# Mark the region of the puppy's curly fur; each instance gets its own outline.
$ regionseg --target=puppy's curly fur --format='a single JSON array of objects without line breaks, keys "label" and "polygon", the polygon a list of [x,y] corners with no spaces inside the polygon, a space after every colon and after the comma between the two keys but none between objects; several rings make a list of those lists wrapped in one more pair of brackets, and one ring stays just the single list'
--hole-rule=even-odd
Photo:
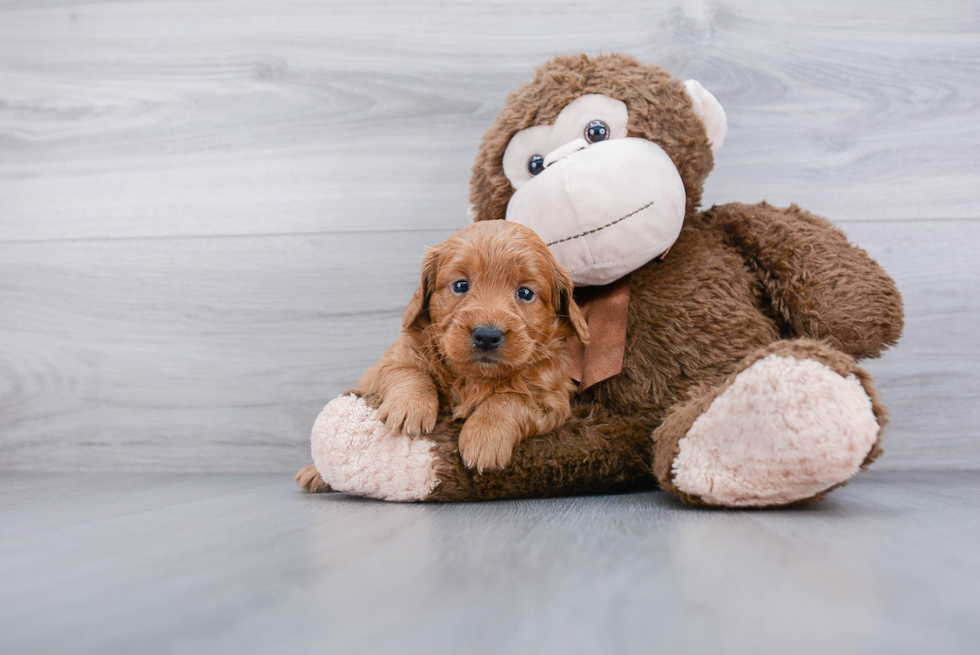
[{"label": "puppy's curly fur", "polygon": [[[563,353],[566,339],[573,335],[587,343],[588,329],[584,316],[572,298],[573,284],[569,273],[559,265],[534,230],[505,220],[473,223],[443,243],[430,249],[423,261],[421,282],[405,312],[402,336],[362,378],[357,389],[380,396],[378,416],[389,428],[417,436],[434,429],[441,404],[452,408],[454,419],[465,419],[459,438],[459,451],[466,466],[482,471],[506,467],[515,446],[523,439],[548,432],[563,424],[570,415],[570,392],[575,388],[567,373]],[[481,349],[474,338],[476,328],[498,329],[502,342],[490,349]]]}]

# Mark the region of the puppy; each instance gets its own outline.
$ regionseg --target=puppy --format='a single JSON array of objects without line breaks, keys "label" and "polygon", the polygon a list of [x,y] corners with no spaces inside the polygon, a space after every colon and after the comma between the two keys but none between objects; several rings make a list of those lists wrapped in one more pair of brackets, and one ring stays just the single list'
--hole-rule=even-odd
[{"label": "puppy", "polygon": [[536,232],[516,223],[499,220],[474,223],[441,244],[430,249],[423,260],[421,282],[403,316],[403,335],[363,377],[357,387],[380,396],[378,417],[390,428],[418,436],[434,429],[441,403],[451,407],[454,419],[465,419],[459,438],[459,451],[466,466],[482,471],[508,466],[515,446],[525,438],[551,431],[565,422],[570,414],[570,392],[575,388],[565,369],[563,354],[566,339],[573,335],[587,343],[589,331],[583,314],[572,298],[573,284],[569,273],[558,264]]}]

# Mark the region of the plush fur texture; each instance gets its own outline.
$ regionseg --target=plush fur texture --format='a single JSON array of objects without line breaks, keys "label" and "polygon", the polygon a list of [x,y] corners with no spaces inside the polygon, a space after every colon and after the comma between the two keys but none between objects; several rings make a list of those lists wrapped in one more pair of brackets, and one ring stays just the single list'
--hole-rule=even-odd
[{"label": "plush fur texture", "polygon": [[[756,505],[781,505],[813,501],[850,477],[855,452],[865,449],[864,466],[880,454],[880,430],[886,416],[870,377],[854,360],[876,356],[899,340],[903,325],[902,299],[892,280],[869,256],[829,222],[793,206],[783,209],[765,204],[729,204],[698,211],[702,185],[714,162],[709,141],[682,84],[661,69],[622,55],[587,56],[558,57],[540,68],[534,78],[511,95],[483,140],[473,171],[471,195],[477,220],[503,219],[513,188],[503,173],[501,159],[511,137],[522,128],[551,123],[565,105],[583,94],[603,94],[627,103],[629,135],[650,139],[666,151],[680,172],[688,199],[684,225],[667,258],[645,264],[632,273],[623,372],[583,391],[574,401],[571,419],[562,427],[518,444],[509,467],[482,475],[463,466],[455,446],[460,427],[443,415],[428,436],[439,482],[426,499],[444,501],[539,496],[649,488],[655,482],[685,502],[698,505],[738,505],[753,485],[770,496]],[[812,447],[783,487],[771,483],[786,463],[780,454],[778,466],[721,497],[694,485],[684,462],[676,466],[685,437],[692,435],[691,446],[709,444],[708,431],[690,430],[728,389],[752,386],[737,380],[755,363],[771,355],[814,361],[820,374],[815,386],[821,398],[839,396],[838,407],[857,412],[853,398],[840,400],[859,382],[878,427],[869,446],[866,414],[852,433],[810,438],[825,441]],[[741,446],[727,445],[705,469],[722,466],[731,476],[746,475],[753,461],[741,473],[729,453],[794,440],[792,430],[780,439],[741,431]],[[770,397],[767,416],[788,426],[801,419],[797,391]],[[735,392],[725,402],[728,413],[752,414],[751,394]],[[835,447],[848,451],[831,476],[823,452],[833,460]],[[826,412],[836,403],[820,401]]]},{"label": "plush fur texture", "polygon": [[[823,342],[800,339],[791,341],[779,341],[756,351],[740,362],[733,373],[722,383],[675,409],[654,433],[654,469],[661,486],[690,504],[722,506],[735,503],[721,503],[718,498],[708,499],[685,492],[675,484],[676,467],[681,451],[681,441],[687,437],[695,423],[708,412],[717,398],[723,395],[738,378],[759,362],[769,357],[791,358],[819,364],[845,381],[853,379],[858,383],[869,402],[874,421],[877,425],[874,443],[857,457],[860,467],[868,467],[882,452],[880,445],[880,432],[887,422],[887,411],[881,403],[870,375],[855,363],[854,359]],[[828,483],[826,477],[813,470],[827,464],[821,456],[809,470],[802,467],[794,467],[794,480],[781,489],[785,492],[812,482],[824,488],[809,496],[771,503],[777,505],[817,500],[850,477],[854,471],[834,483]],[[767,407],[758,408],[768,414],[770,421],[795,422],[799,415],[788,404],[776,403],[770,398]],[[850,450],[851,445],[858,451],[859,438],[844,441],[844,450]],[[772,380],[776,394],[782,390],[784,381]],[[791,440],[800,433],[783,432],[784,439]],[[830,438],[840,438],[842,433],[830,431]],[[814,474],[812,480],[807,480],[807,474]],[[795,392],[807,394],[806,388]],[[767,503],[756,502],[755,506],[763,506]],[[802,463],[806,458],[800,457],[797,462]],[[747,484],[743,490],[751,489]]]},{"label": "plush fur texture", "polygon": [[[577,286],[609,285],[645,263],[663,254],[678,237],[687,207],[684,183],[669,155],[655,143],[643,138],[628,137],[626,103],[595,94],[581,97],[561,111],[554,125],[538,126],[516,133],[505,152],[503,171],[516,191],[507,204],[506,220],[526,225],[536,231],[571,275]],[[604,138],[586,139],[586,127],[596,122],[603,124]],[[544,174],[532,175],[528,164],[543,153]]]},{"label": "plush fur texture", "polygon": [[595,57],[579,55],[558,57],[540,67],[533,79],[508,96],[504,106],[483,138],[473,169],[470,196],[476,220],[504,219],[507,204],[514,191],[503,170],[503,155],[511,139],[517,132],[533,126],[551,124],[568,104],[583,95],[600,94],[625,102],[629,112],[628,136],[648,139],[665,150],[673,161],[685,183],[688,212],[695,210],[700,204],[703,183],[713,165],[711,146],[705,130],[684,89],[684,84],[659,67],[640,64],[635,58],[619,54]]},{"label": "plush fur texture", "polygon": [[328,404],[315,423],[312,431],[313,461],[319,476],[304,475],[302,470],[297,476],[301,486],[310,491],[340,491],[390,501],[416,501],[428,498],[440,482],[436,473],[436,456],[432,443],[390,430],[377,419],[376,408],[354,395],[343,395]]},{"label": "plush fur texture", "polygon": [[481,474],[463,465],[456,442],[459,429],[447,416],[441,419],[435,430],[424,438],[434,443],[432,452],[436,455],[436,470],[440,483],[425,500],[448,502],[525,497],[539,497],[621,492],[655,488],[656,484],[650,465],[653,446],[648,429],[639,421],[617,415],[602,407],[579,404],[573,407],[572,416],[560,429],[524,441],[515,450],[512,460],[506,468]]},{"label": "plush fur texture", "polygon": [[[507,466],[514,446],[525,438],[549,432],[563,424],[570,415],[570,392],[574,390],[563,351],[567,337],[575,336],[587,344],[589,327],[572,297],[573,281],[533,230],[512,222],[475,223],[429,251],[423,261],[421,282],[404,314],[402,336],[362,379],[357,388],[380,396],[378,417],[389,429],[419,436],[434,430],[440,405],[450,408],[454,419],[465,420],[459,436],[459,448],[466,466],[482,471]],[[500,344],[490,350],[477,347],[474,335],[480,330],[498,329]],[[454,285],[465,285],[465,290],[454,289]]]},{"label": "plush fur texture", "polygon": [[679,452],[671,467],[671,481],[680,491],[719,506],[759,506],[786,504],[810,497],[854,475],[877,439],[879,427],[872,411],[872,403],[853,374],[845,378],[815,360],[771,354],[739,373],[721,395],[717,396],[679,442]]}]

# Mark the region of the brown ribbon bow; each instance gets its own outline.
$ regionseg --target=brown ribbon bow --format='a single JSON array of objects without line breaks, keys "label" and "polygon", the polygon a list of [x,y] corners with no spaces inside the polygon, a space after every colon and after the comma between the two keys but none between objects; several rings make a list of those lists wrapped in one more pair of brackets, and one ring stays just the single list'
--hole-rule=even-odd
[{"label": "brown ribbon bow", "polygon": [[622,370],[625,347],[630,283],[631,274],[627,275],[607,285],[590,287],[582,287],[575,290],[575,299],[587,317],[590,335],[589,345],[585,345],[575,337],[570,338],[565,345],[571,377],[580,383],[580,389],[585,389],[601,381],[617,375]]}]

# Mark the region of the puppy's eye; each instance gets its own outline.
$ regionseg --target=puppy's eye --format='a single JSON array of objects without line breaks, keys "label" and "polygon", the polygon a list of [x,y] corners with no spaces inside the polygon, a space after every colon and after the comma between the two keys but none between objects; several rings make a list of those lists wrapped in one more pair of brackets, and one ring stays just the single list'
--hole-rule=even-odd
[{"label": "puppy's eye", "polygon": [[535,296],[534,292],[530,288],[522,287],[518,289],[516,294],[518,299],[525,302],[529,302],[533,300]]},{"label": "puppy's eye", "polygon": [[604,122],[600,120],[593,120],[587,125],[585,132],[585,139],[590,143],[595,143],[607,140],[610,136],[610,131],[608,125]]},{"label": "puppy's eye", "polygon": [[528,170],[532,176],[536,176],[544,170],[544,158],[540,155],[532,155],[528,162]]},{"label": "puppy's eye", "polygon": [[451,283],[451,289],[454,293],[459,294],[463,294],[467,292],[469,288],[468,281],[464,280],[459,280]]}]

